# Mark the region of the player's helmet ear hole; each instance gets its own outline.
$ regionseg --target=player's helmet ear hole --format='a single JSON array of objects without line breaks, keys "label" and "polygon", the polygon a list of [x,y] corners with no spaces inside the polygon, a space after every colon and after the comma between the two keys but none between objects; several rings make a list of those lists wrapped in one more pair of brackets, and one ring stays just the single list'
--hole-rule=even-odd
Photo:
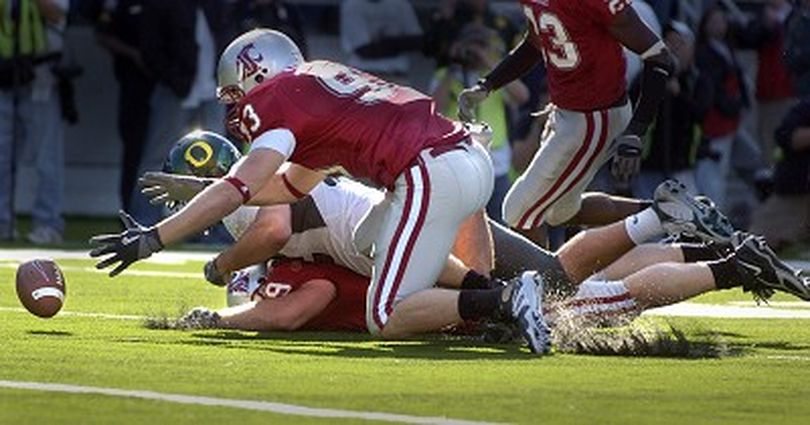
[{"label": "player's helmet ear hole", "polygon": [[256,83],[259,84],[263,82],[264,81],[264,77],[261,75],[257,75],[255,78]]}]

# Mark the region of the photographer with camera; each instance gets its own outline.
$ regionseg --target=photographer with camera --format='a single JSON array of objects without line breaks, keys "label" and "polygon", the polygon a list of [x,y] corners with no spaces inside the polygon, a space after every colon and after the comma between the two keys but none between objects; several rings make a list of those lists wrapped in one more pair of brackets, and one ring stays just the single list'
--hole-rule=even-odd
[{"label": "photographer with camera", "polygon": [[61,57],[62,40],[69,0],[12,0],[0,2],[0,18],[4,25],[0,25],[0,240],[10,240],[15,237],[14,220],[14,194],[17,159],[33,163],[37,176],[37,186],[32,212],[33,228],[26,238],[36,244],[61,243],[64,224],[62,217],[64,169],[64,156],[61,101],[59,88],[58,63]]},{"label": "photographer with camera", "polygon": [[[457,103],[458,96],[464,88],[473,85],[484,74],[498,63],[505,53],[504,43],[497,32],[481,24],[473,23],[465,26],[451,45],[449,51],[452,62],[449,66],[439,68],[435,74],[431,92],[440,111],[447,116],[455,116],[458,110]],[[516,108],[529,100],[529,89],[519,78],[506,86],[504,91],[495,92],[476,108],[476,120],[490,125],[493,134],[492,142],[489,147],[495,173],[495,184],[492,196],[487,206],[487,213],[494,220],[503,223],[501,207],[504,198],[511,185],[509,174],[511,166],[511,150],[509,136],[509,108]]]}]

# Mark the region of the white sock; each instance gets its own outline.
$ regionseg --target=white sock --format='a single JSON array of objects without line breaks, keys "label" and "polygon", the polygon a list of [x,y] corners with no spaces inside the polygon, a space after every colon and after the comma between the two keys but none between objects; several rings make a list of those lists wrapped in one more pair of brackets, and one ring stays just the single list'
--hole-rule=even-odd
[{"label": "white sock", "polygon": [[654,239],[658,239],[664,236],[666,233],[656,212],[650,207],[638,213],[630,216],[625,219],[625,228],[628,234],[629,238],[633,241],[635,245],[639,245]]}]

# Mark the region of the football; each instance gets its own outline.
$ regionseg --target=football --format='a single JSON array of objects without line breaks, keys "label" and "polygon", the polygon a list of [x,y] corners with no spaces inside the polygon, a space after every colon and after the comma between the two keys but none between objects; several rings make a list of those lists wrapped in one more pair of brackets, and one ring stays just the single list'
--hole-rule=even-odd
[{"label": "football", "polygon": [[60,311],[63,305],[66,292],[65,280],[62,272],[56,263],[49,259],[36,259],[23,263],[18,267],[16,275],[16,289],[18,297],[25,308],[34,315],[43,318],[50,318]]}]

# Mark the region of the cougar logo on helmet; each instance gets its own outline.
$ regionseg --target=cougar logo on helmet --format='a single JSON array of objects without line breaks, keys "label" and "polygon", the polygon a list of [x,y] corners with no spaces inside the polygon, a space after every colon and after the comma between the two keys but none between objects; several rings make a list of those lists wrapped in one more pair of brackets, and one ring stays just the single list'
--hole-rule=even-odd
[{"label": "cougar logo on helmet", "polygon": [[263,60],[263,57],[259,51],[255,48],[254,43],[249,43],[242,48],[237,57],[237,67],[238,67],[241,80],[246,80],[260,71],[259,63]]}]

